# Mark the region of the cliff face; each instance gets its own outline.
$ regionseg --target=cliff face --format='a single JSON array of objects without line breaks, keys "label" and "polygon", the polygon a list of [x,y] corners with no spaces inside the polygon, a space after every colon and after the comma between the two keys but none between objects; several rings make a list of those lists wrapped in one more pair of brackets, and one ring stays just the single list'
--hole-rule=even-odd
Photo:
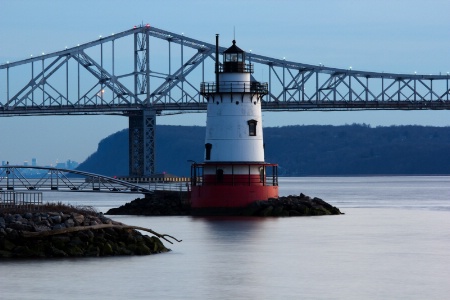
[{"label": "cliff face", "polygon": [[[450,174],[450,127],[397,126],[372,128],[365,125],[348,125],[344,126],[292,126],[264,128],[265,154],[266,162],[279,163],[279,176],[347,175],[385,175]],[[188,160],[203,161],[205,127],[191,126],[156,126],[156,167],[157,173],[165,172],[180,176],[189,176],[190,166]],[[101,141],[97,151],[78,167],[78,169],[111,176],[128,174],[128,130],[125,129],[110,136]]]}]

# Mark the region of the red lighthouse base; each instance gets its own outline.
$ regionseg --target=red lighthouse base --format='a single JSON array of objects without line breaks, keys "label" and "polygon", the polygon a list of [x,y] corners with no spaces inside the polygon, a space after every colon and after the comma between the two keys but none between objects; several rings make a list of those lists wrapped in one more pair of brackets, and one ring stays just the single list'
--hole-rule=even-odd
[{"label": "red lighthouse base", "polygon": [[[278,198],[278,194],[277,165],[271,164],[261,163],[257,165],[263,169],[262,175],[245,175],[221,174],[220,176],[212,175],[203,175],[203,170],[204,164],[193,164],[191,199],[191,211],[193,215],[230,215],[237,214],[252,203],[258,201],[266,201],[271,198]],[[272,171],[270,176],[265,175],[266,167],[271,167]],[[255,164],[246,164],[249,168],[255,166]],[[233,166],[242,168],[243,164]],[[200,176],[195,175],[200,174]]]}]

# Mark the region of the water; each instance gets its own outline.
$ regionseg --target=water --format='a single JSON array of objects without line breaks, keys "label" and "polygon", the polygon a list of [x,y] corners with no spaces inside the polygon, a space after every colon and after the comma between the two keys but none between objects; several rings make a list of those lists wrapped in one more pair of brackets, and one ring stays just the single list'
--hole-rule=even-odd
[{"label": "water", "polygon": [[[340,208],[346,214],[339,216],[284,218],[218,218],[113,216],[117,220],[128,224],[148,227],[158,232],[170,234],[184,241],[173,245],[166,243],[173,251],[169,253],[150,256],[11,261],[2,261],[0,269],[0,299],[149,299],[153,298],[166,299],[447,299],[450,288],[450,177],[387,177],[281,178],[280,193],[284,195],[301,193],[319,197]],[[58,201],[80,205],[93,205],[101,212],[135,198],[129,195],[90,194],[84,193],[49,193],[44,196],[46,201]]]}]

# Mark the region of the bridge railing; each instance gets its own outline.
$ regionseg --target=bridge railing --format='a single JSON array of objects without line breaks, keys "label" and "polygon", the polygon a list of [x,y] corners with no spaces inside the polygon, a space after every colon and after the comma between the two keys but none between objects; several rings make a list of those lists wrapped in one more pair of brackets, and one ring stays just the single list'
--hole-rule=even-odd
[{"label": "bridge railing", "polygon": [[0,191],[0,207],[18,207],[16,206],[32,207],[30,206],[36,207],[43,204],[43,199],[42,192],[28,192],[6,191]]},{"label": "bridge railing", "polygon": [[[133,193],[152,193],[152,191],[144,187],[110,177],[77,170],[60,169],[48,167],[28,166],[14,166],[9,165],[0,167],[0,191],[65,191],[88,192]],[[26,170],[33,170],[34,174],[27,176]]]},{"label": "bridge railing", "polygon": [[[185,192],[190,191],[190,182],[170,182],[166,183],[150,182],[146,187],[150,190],[155,191],[153,190],[160,191],[174,191]],[[144,186],[146,185],[141,185]]]}]

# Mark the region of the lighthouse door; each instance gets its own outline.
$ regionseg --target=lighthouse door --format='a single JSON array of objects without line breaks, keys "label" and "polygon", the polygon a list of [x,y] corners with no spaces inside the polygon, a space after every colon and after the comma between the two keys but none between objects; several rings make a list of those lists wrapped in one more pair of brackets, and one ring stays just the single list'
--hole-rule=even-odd
[{"label": "lighthouse door", "polygon": [[223,181],[223,173],[224,173],[223,169],[217,169],[216,172],[216,179],[218,183],[222,183]]}]

